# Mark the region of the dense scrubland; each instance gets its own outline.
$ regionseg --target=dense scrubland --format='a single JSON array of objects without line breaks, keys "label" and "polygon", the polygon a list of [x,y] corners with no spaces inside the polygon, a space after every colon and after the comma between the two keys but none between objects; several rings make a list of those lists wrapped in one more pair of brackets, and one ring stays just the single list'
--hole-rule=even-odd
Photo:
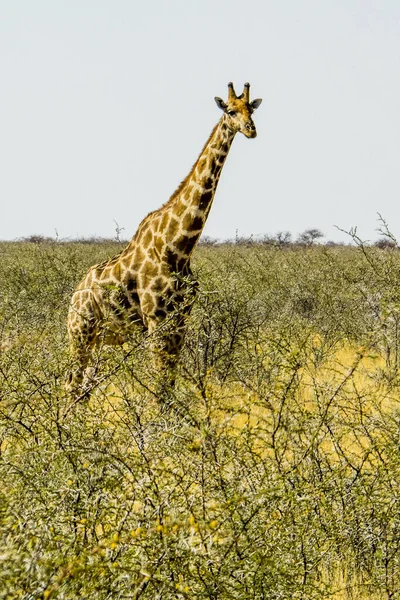
[{"label": "dense scrubland", "polygon": [[193,267],[201,286],[190,319],[171,409],[156,401],[157,377],[145,339],[139,336],[121,348],[103,348],[96,357],[97,379],[90,401],[75,403],[65,396],[63,387],[68,361],[65,324],[69,297],[88,267],[120,251],[118,242],[64,243],[44,239],[0,244],[0,598],[115,599],[121,598],[176,599],[389,599],[400,598],[400,378],[400,252],[394,247],[364,246],[355,235],[353,246],[318,245],[313,238],[296,245],[282,241],[263,243],[202,244],[195,252]]}]

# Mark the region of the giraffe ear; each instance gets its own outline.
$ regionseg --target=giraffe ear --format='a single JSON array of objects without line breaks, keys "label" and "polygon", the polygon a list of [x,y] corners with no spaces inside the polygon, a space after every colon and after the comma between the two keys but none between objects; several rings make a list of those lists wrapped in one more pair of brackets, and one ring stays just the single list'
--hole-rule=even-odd
[{"label": "giraffe ear", "polygon": [[262,102],[262,99],[254,99],[250,104],[250,105],[254,110],[258,108]]},{"label": "giraffe ear", "polygon": [[221,110],[225,110],[227,107],[226,103],[219,97],[216,97],[214,98],[217,105]]}]

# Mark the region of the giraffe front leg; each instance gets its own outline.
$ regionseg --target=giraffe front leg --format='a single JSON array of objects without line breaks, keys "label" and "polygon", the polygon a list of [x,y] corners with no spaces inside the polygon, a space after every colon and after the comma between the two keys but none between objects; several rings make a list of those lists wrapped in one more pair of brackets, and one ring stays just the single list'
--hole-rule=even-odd
[{"label": "giraffe front leg", "polygon": [[171,315],[163,320],[151,319],[148,320],[148,326],[150,345],[153,355],[153,361],[157,377],[156,392],[161,401],[169,398],[175,385],[177,364],[184,337],[184,321],[182,315]]},{"label": "giraffe front leg", "polygon": [[91,349],[87,348],[82,344],[73,342],[70,346],[71,368],[67,374],[65,388],[68,393],[76,397],[84,394],[84,382],[86,379],[86,374],[91,354]]},{"label": "giraffe front leg", "polygon": [[168,410],[168,413],[176,416],[180,421],[184,420],[192,426],[198,428],[199,422],[186,403],[180,396],[174,392],[175,382],[178,362],[181,349],[183,345],[185,330],[185,316],[179,313],[171,316],[173,317],[168,323],[159,323],[154,326],[152,342],[155,363],[158,375],[156,382],[156,393],[161,406]]},{"label": "giraffe front leg", "polygon": [[88,377],[88,365],[93,353],[95,336],[95,324],[94,320],[77,313],[73,307],[70,312],[68,326],[69,341],[71,365],[69,372],[67,374],[65,387],[67,392],[76,397],[83,396],[89,392]]}]

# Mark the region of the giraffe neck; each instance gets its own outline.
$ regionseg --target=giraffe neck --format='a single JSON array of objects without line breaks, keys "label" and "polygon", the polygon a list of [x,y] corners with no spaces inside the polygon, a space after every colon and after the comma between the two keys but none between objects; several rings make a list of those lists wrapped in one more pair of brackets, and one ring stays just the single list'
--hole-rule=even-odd
[{"label": "giraffe neck", "polygon": [[208,216],[223,167],[235,135],[227,126],[223,116],[213,130],[206,144],[189,174],[168,202],[170,210],[172,224],[179,222],[179,227],[174,227],[175,231],[168,241],[173,250],[189,257],[201,234]]}]

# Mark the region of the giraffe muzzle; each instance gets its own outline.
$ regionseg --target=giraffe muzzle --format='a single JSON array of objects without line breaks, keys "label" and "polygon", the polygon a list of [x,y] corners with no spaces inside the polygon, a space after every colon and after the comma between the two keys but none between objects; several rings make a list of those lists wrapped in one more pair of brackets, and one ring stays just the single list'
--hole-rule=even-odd
[{"label": "giraffe muzzle", "polygon": [[246,135],[251,138],[255,138],[257,135],[256,129],[254,124],[250,123],[247,123],[245,127],[246,131]]}]

